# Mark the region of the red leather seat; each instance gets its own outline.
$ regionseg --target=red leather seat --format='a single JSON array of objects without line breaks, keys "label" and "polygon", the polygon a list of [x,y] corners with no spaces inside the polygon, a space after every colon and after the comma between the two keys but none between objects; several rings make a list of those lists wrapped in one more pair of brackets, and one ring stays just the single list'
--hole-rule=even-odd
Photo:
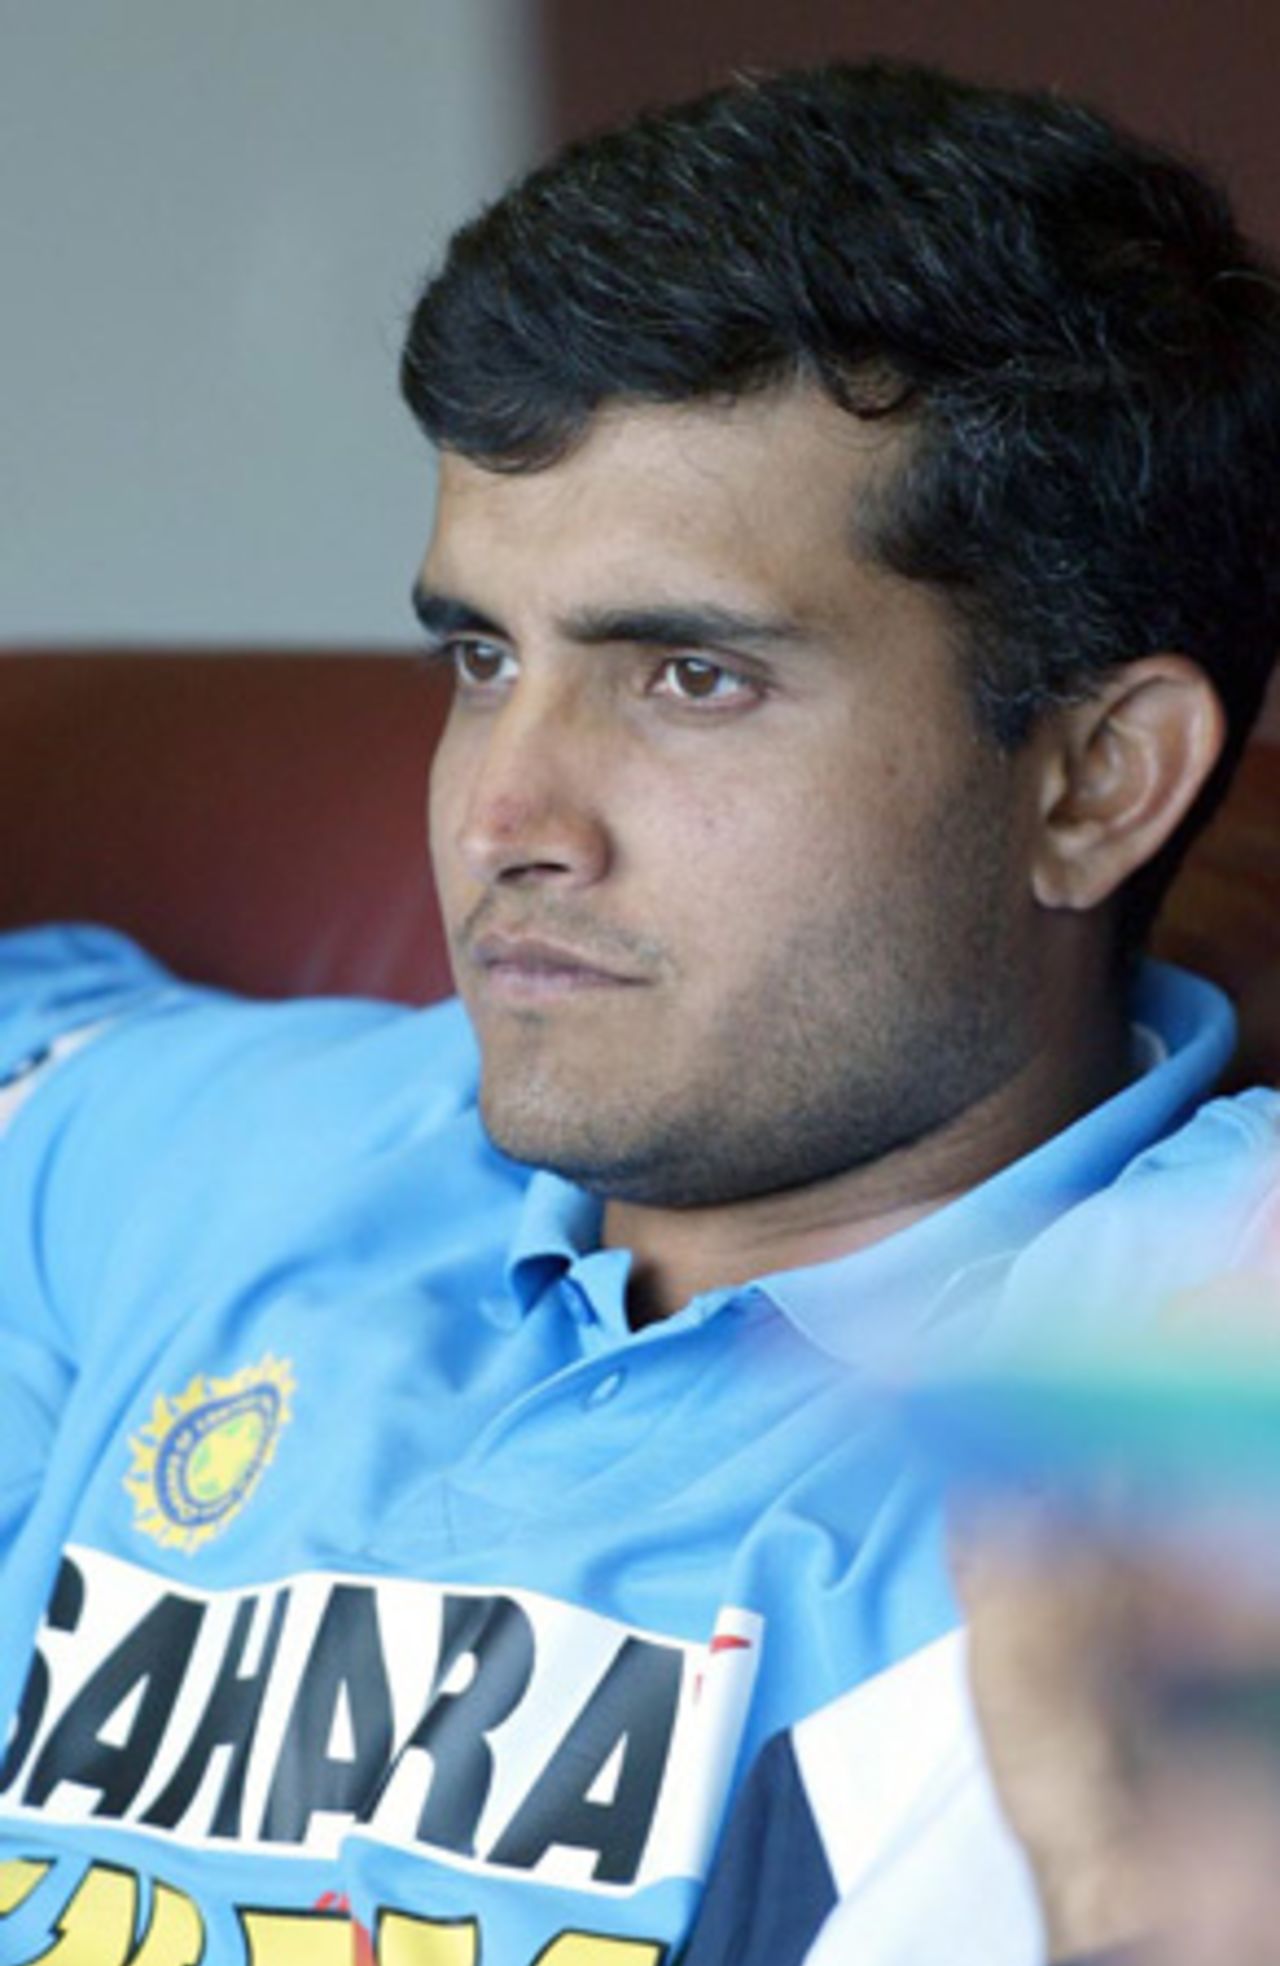
[{"label": "red leather seat", "polygon": [[[93,918],[127,929],[184,974],[255,993],[356,993],[424,1002],[448,990],[448,974],[426,858],[424,800],[427,765],[446,707],[445,685],[412,659],[361,655],[41,652],[0,657],[0,727],[4,733],[4,769],[0,776],[0,922]],[[1280,1076],[1280,719],[1273,717],[1254,741],[1227,806],[1183,869],[1162,919],[1156,949],[1225,983],[1241,1006],[1243,1035],[1238,1078]]]},{"label": "red leather seat", "polygon": [[0,716],[6,766],[0,776],[0,922],[90,918],[126,929],[183,974],[257,994],[350,993],[423,1001],[446,993],[450,983],[426,854],[425,788],[428,763],[448,702],[445,682],[411,659],[298,654],[40,654],[0,658]]}]

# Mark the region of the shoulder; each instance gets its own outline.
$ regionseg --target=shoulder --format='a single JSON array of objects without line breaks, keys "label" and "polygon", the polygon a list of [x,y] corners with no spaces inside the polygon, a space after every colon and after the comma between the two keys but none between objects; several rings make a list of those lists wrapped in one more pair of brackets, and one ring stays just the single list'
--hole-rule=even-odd
[{"label": "shoulder", "polygon": [[1233,1096],[1210,1099],[1187,1122],[1137,1155],[1100,1199],[1100,1207],[1120,1218],[1131,1216],[1153,1225],[1162,1218],[1188,1240],[1206,1239],[1216,1257],[1244,1261],[1257,1252],[1280,1207],[1280,1092],[1260,1087]]},{"label": "shoulder", "polygon": [[1280,1274],[1280,1094],[1260,1088],[1206,1102],[1189,1120],[1135,1155],[1111,1183],[1069,1209],[1023,1251],[1012,1266],[1004,1296],[1005,1311],[1029,1309],[1040,1323],[1057,1309],[1069,1316],[1077,1332],[1082,1319],[1145,1316],[1172,1300],[1229,1276],[1257,1272]]},{"label": "shoulder", "polygon": [[1238,1167],[1246,1159],[1263,1168],[1280,1162],[1280,1091],[1260,1086],[1228,1096],[1215,1097],[1205,1102],[1187,1122],[1144,1151],[1132,1165],[1136,1167],[1169,1168],[1191,1163],[1205,1169],[1218,1165]]},{"label": "shoulder", "polygon": [[472,1189],[484,1189],[490,1172],[475,1114],[476,1052],[463,1012],[452,1002],[424,1012],[362,1001],[250,1002],[180,982],[120,937],[96,930],[46,930],[0,940],[0,1244],[9,1292],[32,1324],[56,1313],[69,1351],[79,1355],[88,1329],[106,1332],[105,1278],[127,1272],[137,1286],[195,1258],[196,1249],[226,1246],[257,1213],[288,1224],[340,1188],[369,1187],[378,1171],[407,1154],[465,1168]]},{"label": "shoulder", "polygon": [[453,1000],[423,1012],[385,1003],[340,998],[256,1003],[178,980],[122,935],[97,927],[45,927],[0,937],[0,1133],[29,1105],[51,1114],[54,1104],[100,1102],[109,1107],[111,1129],[118,1134],[145,1111],[188,1109],[194,1096],[206,1121],[233,1104],[242,1123],[255,1103],[279,1113],[286,1091],[304,1102],[311,1086],[329,1111],[347,1088],[363,1110],[381,1097],[416,1096],[415,1120],[447,1115],[472,1101],[476,1078],[476,1052],[465,1014]]}]

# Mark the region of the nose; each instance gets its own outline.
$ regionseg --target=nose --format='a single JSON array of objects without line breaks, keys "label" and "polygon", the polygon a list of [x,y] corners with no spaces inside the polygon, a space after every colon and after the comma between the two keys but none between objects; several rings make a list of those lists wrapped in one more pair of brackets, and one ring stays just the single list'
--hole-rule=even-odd
[{"label": "nose", "polygon": [[502,708],[480,714],[459,736],[455,755],[443,759],[442,796],[451,807],[452,835],[460,861],[472,879],[483,885],[545,886],[571,890],[592,885],[607,872],[612,854],[600,798],[606,774],[600,733],[563,692],[537,694],[531,686],[520,685]]}]

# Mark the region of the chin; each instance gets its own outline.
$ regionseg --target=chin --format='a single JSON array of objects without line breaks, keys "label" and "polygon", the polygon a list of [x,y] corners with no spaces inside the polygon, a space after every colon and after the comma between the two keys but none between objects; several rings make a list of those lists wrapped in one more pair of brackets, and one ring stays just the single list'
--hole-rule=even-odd
[{"label": "chin", "polygon": [[553,1173],[602,1198],[679,1206],[662,1149],[651,1135],[641,1136],[624,1128],[617,1115],[602,1114],[593,1102],[585,1111],[582,1101],[531,1099],[527,1085],[519,1097],[500,1096],[482,1089],[479,1110],[484,1129],[493,1146],[513,1162]]},{"label": "chin", "polygon": [[520,1163],[557,1172],[594,1160],[587,1137],[593,1130],[575,1110],[576,1102],[548,1098],[545,1090],[531,1086],[527,1079],[514,1091],[505,1074],[502,1089],[497,1092],[482,1084],[479,1102],[480,1118],[490,1142],[507,1157]]}]

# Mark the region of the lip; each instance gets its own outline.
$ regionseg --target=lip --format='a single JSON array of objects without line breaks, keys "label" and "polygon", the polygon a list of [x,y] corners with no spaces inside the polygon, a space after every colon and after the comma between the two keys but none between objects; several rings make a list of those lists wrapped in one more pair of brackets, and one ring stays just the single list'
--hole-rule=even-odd
[{"label": "lip", "polygon": [[481,974],[487,989],[501,996],[540,1001],[590,991],[637,988],[643,978],[610,968],[585,951],[549,938],[492,933],[479,937],[469,951],[471,967]]}]

